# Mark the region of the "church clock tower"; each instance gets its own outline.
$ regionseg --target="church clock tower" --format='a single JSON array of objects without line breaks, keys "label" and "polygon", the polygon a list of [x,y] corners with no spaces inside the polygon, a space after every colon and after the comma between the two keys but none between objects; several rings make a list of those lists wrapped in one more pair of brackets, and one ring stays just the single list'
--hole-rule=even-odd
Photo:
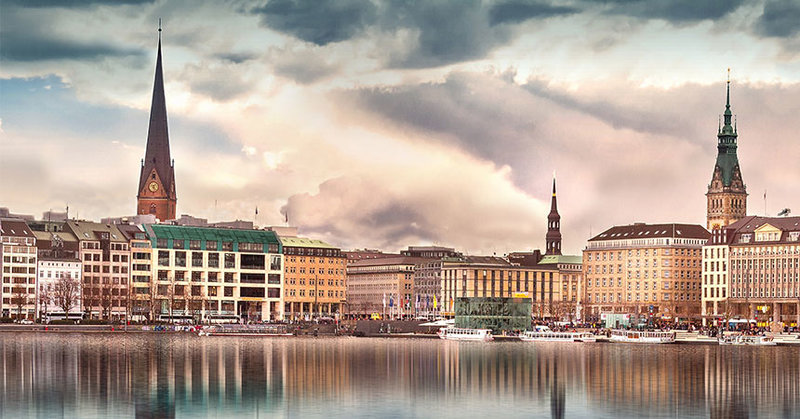
[{"label": "church clock tower", "polygon": [[161,45],[161,29],[159,23],[159,30],[158,49],[153,92],[145,157],[142,161],[137,198],[137,214],[152,214],[162,221],[176,219],[176,196],[174,172],[174,163],[171,159],[170,154],[167,118],[163,81]]},{"label": "church clock tower", "polygon": [[737,145],[738,137],[736,125],[731,125],[732,113],[730,107],[730,74],[727,83],[727,93],[726,108],[724,114],[724,125],[718,129],[718,152],[712,177],[707,194],[707,229],[712,230],[722,228],[746,216],[747,191],[743,181],[737,155]]}]

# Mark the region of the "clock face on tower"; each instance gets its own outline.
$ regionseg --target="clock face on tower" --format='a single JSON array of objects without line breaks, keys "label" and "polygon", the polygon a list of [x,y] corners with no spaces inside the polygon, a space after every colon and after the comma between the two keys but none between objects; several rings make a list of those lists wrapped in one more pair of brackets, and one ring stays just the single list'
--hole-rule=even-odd
[{"label": "clock face on tower", "polygon": [[158,183],[156,182],[151,182],[150,184],[149,182],[148,188],[151,192],[155,192],[158,191],[159,187]]}]

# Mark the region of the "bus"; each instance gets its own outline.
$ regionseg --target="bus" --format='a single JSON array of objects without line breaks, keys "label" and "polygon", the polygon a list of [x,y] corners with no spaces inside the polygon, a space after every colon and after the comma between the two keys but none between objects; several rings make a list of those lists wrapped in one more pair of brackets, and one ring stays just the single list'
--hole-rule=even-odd
[{"label": "bus", "polygon": [[194,324],[194,318],[192,315],[188,315],[180,314],[182,315],[175,314],[171,315],[167,314],[162,314],[157,317],[159,322],[175,324]]},{"label": "bus", "polygon": [[206,316],[206,321],[210,324],[237,324],[241,323],[241,318],[239,315],[231,314],[210,314]]},{"label": "bus", "polygon": [[63,312],[50,312],[45,314],[44,318],[44,322],[47,324],[54,320],[70,320],[76,322],[82,321],[84,313],[82,312],[71,312],[67,315]]}]

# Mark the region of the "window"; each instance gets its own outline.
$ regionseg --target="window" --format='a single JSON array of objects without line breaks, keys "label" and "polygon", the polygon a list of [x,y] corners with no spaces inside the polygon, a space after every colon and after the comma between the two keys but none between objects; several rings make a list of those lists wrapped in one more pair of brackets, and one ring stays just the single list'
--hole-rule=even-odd
[{"label": "window", "polygon": [[185,247],[185,245],[184,240],[180,239],[174,239],[173,242],[173,248],[176,249],[184,249]]},{"label": "window", "polygon": [[235,254],[233,253],[225,253],[224,256],[224,267],[227,269],[235,268]]},{"label": "window", "polygon": [[184,251],[179,251],[175,252],[175,266],[179,266],[184,267],[186,266],[186,252]]},{"label": "window", "polygon": [[[192,252],[192,267],[202,267],[203,265],[203,256],[202,252]],[[198,242],[198,246],[199,248],[199,244]]]},{"label": "window", "polygon": [[270,258],[270,270],[281,270],[281,256],[279,255],[271,255]]},{"label": "window", "polygon": [[206,246],[205,249],[208,250],[218,250],[217,241],[206,241],[205,246]]},{"label": "window", "polygon": [[207,263],[209,268],[218,268],[219,266],[219,253],[208,253],[208,259]]},{"label": "window", "polygon": [[201,241],[199,240],[190,240],[189,243],[189,248],[192,250],[200,250],[201,248]]}]

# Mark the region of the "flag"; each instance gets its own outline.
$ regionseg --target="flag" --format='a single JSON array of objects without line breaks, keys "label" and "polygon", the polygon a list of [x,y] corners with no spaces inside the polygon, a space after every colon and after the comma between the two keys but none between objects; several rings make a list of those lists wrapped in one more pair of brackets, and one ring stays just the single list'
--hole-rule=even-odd
[{"label": "flag", "polygon": [[393,307],[394,303],[393,295],[392,297],[390,294],[389,305],[390,308]]},{"label": "flag", "polygon": [[387,303],[386,299],[386,295],[387,294],[383,293],[383,301],[382,299],[383,305],[384,310],[386,307],[386,303]]},{"label": "flag", "polygon": [[433,299],[433,307],[435,311],[438,307],[436,296],[434,296]]}]

